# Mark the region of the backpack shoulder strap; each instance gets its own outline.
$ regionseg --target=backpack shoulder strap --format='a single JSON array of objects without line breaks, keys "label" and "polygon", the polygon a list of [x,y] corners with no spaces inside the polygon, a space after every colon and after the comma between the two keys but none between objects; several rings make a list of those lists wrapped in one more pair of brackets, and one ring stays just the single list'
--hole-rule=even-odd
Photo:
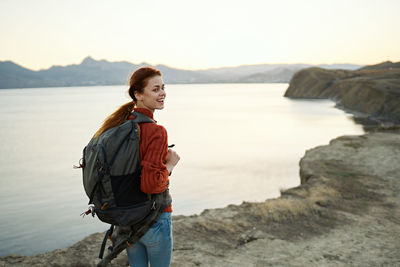
[{"label": "backpack shoulder strap", "polygon": [[149,117],[143,114],[136,111],[134,111],[134,112],[130,114],[134,116],[134,117],[133,121],[137,123],[154,123],[154,120],[153,120]]}]

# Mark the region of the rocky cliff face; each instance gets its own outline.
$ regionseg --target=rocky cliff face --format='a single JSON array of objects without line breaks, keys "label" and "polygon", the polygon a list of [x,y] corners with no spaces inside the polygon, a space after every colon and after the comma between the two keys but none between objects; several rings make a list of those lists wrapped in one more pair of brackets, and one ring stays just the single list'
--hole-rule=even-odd
[{"label": "rocky cliff face", "polygon": [[375,119],[400,123],[400,70],[399,63],[388,63],[387,62],[374,66],[369,66],[356,71],[342,70],[329,70],[318,68],[310,68],[301,70],[294,75],[284,96],[294,98],[307,98],[330,99],[336,102],[338,106],[353,111],[365,114]]}]

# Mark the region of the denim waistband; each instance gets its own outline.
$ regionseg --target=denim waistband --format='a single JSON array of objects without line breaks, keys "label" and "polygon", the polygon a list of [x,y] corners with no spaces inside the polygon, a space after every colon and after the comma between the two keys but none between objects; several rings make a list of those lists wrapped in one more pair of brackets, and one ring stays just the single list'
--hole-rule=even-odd
[{"label": "denim waistband", "polygon": [[170,212],[163,212],[160,217],[160,219],[170,219],[172,217],[172,213]]}]

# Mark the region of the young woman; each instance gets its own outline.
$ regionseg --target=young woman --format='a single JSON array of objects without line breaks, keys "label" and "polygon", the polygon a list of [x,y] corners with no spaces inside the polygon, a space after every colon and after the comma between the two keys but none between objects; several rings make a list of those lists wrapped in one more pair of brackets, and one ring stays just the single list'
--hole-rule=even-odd
[{"label": "young woman", "polygon": [[[147,116],[154,120],[155,123],[143,123],[139,124],[140,132],[140,156],[142,168],[140,190],[147,194],[153,194],[165,191],[169,182],[169,176],[180,159],[178,154],[174,151],[168,148],[167,131],[163,126],[156,124],[154,117],[154,111],[163,109],[166,96],[162,76],[160,71],[151,67],[143,67],[136,70],[132,75],[130,79],[130,83],[129,94],[132,100],[122,106],[107,118],[101,128],[96,132],[95,136],[99,135],[107,129],[120,125],[128,119],[133,119],[132,111],[134,110]],[[140,241],[127,249],[130,266],[141,267],[148,266],[149,262],[151,267],[164,267],[170,265],[172,253],[172,222],[171,217],[172,207],[170,206],[164,210],[160,218],[140,240]]]}]

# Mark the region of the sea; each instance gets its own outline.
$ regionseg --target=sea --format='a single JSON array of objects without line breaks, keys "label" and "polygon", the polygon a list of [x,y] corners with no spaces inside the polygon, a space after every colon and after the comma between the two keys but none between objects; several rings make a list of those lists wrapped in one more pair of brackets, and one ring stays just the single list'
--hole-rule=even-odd
[{"label": "sea", "polygon": [[[335,103],[329,100],[295,100],[282,97],[289,84],[172,84],[166,86],[167,97],[164,110],[156,111],[154,116],[158,123],[164,126],[168,132],[169,144],[175,144],[174,150],[182,157],[170,178],[170,190],[173,197],[173,215],[200,214],[204,209],[220,208],[245,201],[258,201],[279,197],[281,190],[300,185],[299,162],[309,148],[328,144],[330,140],[342,135],[357,135],[365,133],[362,126],[354,122],[353,116],[335,107]],[[73,168],[82,156],[82,150],[106,117],[121,105],[129,101],[127,86],[94,86],[84,87],[0,89],[0,152],[0,256],[12,254],[34,255],[69,246],[93,233],[104,231],[109,227],[90,215],[83,218],[80,214],[87,210],[88,199],[82,186],[82,170]]]}]

